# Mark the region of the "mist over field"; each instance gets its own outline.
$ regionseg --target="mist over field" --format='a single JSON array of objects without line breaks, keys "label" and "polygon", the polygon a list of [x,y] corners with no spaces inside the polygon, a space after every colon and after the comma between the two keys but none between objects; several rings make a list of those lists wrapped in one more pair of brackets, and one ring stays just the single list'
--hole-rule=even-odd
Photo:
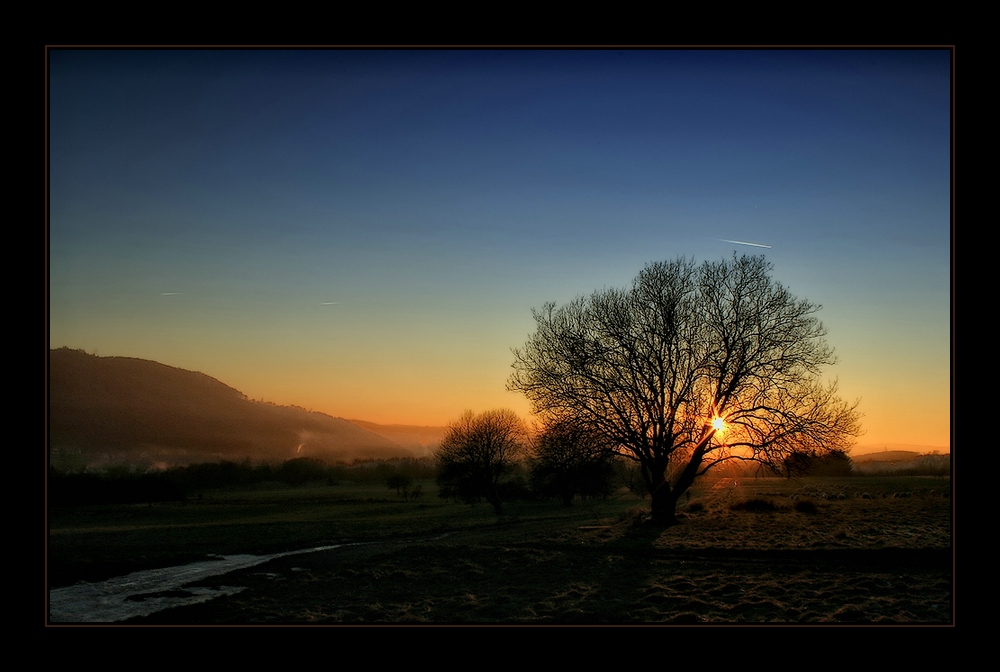
[{"label": "mist over field", "polygon": [[430,457],[439,446],[447,431],[447,427],[436,427],[392,424],[388,425],[374,423],[356,419],[349,420],[360,427],[385,437],[410,451],[417,457]]}]

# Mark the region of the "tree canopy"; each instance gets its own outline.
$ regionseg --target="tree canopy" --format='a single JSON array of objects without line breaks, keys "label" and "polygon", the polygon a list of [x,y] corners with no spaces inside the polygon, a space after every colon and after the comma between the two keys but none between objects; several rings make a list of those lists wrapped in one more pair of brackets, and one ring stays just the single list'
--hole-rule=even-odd
[{"label": "tree canopy", "polygon": [[605,289],[558,307],[552,302],[533,312],[537,328],[522,348],[517,349],[508,388],[525,394],[538,415],[581,423],[601,433],[622,456],[637,461],[652,499],[653,518],[673,522],[677,499],[699,475],[727,460],[752,460],[778,469],[791,454],[817,455],[847,448],[860,431],[858,407],[838,399],[836,382],[823,383],[822,370],[836,361],[816,314],[820,306],[797,298],[770,277],[772,267],[763,257],[734,255],[732,259],[698,264],[688,259],[651,263],[640,272],[629,289]]},{"label": "tree canopy", "polygon": [[497,409],[477,415],[468,410],[455,422],[450,425],[437,454],[440,465],[438,480],[443,495],[457,497],[470,502],[484,497],[492,506],[497,514],[502,514],[501,479],[524,453],[527,439],[527,430],[520,418],[513,411],[506,409]]},{"label": "tree canopy", "polygon": [[545,425],[535,439],[531,467],[532,487],[543,496],[554,496],[560,498],[568,507],[575,496],[588,497],[602,497],[610,494],[614,468],[614,448],[600,433],[585,425],[566,419],[552,421]]}]

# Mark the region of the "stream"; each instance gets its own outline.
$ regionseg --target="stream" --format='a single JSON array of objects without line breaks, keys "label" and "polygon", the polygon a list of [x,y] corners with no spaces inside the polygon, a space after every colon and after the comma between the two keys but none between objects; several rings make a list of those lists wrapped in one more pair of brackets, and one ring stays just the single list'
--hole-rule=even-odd
[{"label": "stream", "polygon": [[213,559],[178,566],[134,572],[125,576],[92,583],[83,582],[49,591],[49,619],[51,623],[110,623],[123,621],[136,616],[145,616],[168,608],[204,602],[220,596],[238,593],[245,588],[236,586],[200,587],[182,588],[186,584],[233,571],[259,565],[280,557],[334,549],[358,544],[336,544],[267,555],[252,555],[248,554],[217,556]]}]

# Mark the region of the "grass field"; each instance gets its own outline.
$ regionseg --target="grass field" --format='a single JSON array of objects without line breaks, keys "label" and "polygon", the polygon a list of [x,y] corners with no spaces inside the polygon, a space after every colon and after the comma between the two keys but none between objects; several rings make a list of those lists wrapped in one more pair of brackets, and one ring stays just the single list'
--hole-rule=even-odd
[{"label": "grass field", "polygon": [[948,479],[925,477],[836,478],[721,480],[698,482],[684,503],[682,524],[665,529],[642,522],[649,503],[627,493],[604,501],[578,502],[568,508],[554,502],[510,502],[498,518],[487,503],[471,506],[439,500],[433,482],[423,483],[424,497],[406,503],[382,486],[345,486],[212,491],[182,504],[77,507],[49,510],[48,573],[50,588],[103,580],[138,570],[184,564],[214,554],[266,554],[344,542],[366,543],[288,557],[191,584],[210,587],[241,586],[242,592],[129,620],[135,624],[510,623],[514,624],[761,623],[952,623],[951,504]]}]

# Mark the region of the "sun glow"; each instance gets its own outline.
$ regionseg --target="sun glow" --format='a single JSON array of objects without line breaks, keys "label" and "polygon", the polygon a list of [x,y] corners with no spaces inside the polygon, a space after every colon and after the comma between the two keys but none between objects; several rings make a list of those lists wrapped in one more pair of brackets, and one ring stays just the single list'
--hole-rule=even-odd
[{"label": "sun glow", "polygon": [[723,431],[725,427],[725,423],[721,417],[715,417],[712,421],[712,428],[717,432]]}]

